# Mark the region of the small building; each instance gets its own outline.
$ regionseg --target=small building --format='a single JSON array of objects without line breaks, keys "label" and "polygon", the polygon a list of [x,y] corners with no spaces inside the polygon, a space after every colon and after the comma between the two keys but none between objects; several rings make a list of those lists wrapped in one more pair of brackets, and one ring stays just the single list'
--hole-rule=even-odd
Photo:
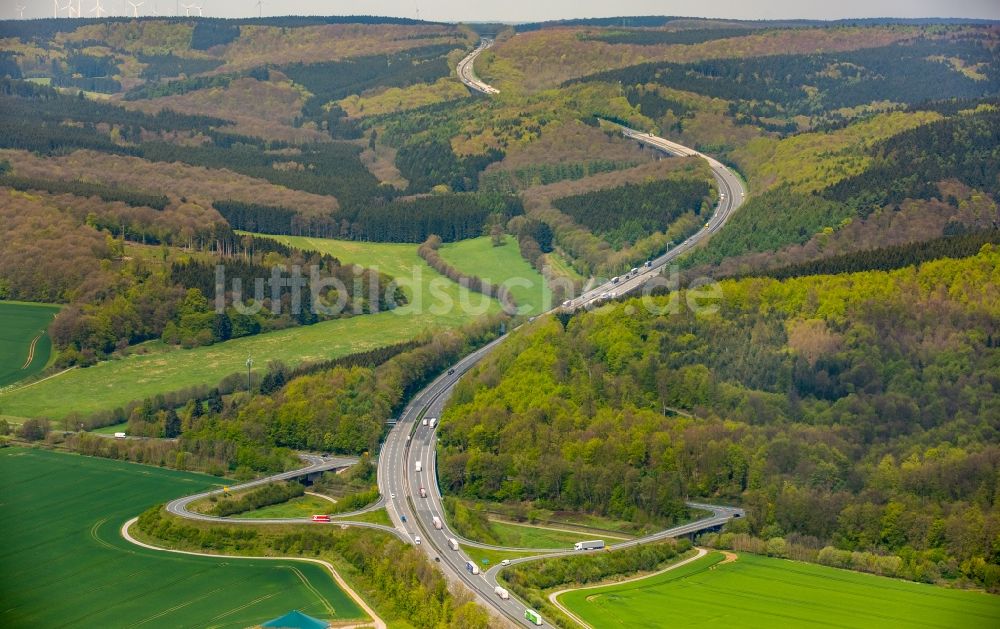
[{"label": "small building", "polygon": [[260,624],[261,627],[277,629],[327,629],[331,626],[329,622],[314,618],[303,613],[297,610],[292,610],[284,615]]}]

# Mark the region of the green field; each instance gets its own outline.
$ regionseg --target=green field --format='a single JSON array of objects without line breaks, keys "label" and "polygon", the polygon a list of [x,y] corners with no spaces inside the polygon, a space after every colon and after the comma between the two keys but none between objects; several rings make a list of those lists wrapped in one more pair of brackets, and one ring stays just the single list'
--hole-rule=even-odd
[{"label": "green field", "polygon": [[572,548],[574,542],[600,538],[600,534],[576,532],[570,532],[534,526],[509,523],[505,522],[491,521],[489,526],[496,534],[501,546],[516,548],[558,548],[567,549]]},{"label": "green field", "polygon": [[504,246],[493,247],[491,237],[483,237],[446,244],[440,248],[439,252],[442,258],[451,265],[467,275],[477,276],[494,284],[500,284],[508,287],[517,304],[530,309],[522,310],[523,315],[536,315],[548,310],[551,306],[551,293],[542,275],[529,264],[520,254],[518,244],[514,238],[506,236]]},{"label": "green field", "polygon": [[[131,401],[196,385],[213,385],[229,374],[244,372],[247,355],[254,356],[258,377],[262,377],[269,360],[281,360],[290,365],[332,358],[412,339],[427,331],[459,326],[476,318],[484,311],[467,311],[460,307],[463,297],[474,305],[482,301],[428,267],[417,255],[415,245],[349,242],[299,237],[276,237],[297,247],[331,253],[342,261],[376,267],[394,277],[401,278],[400,283],[412,297],[407,305],[392,311],[337,320],[231,340],[213,345],[186,350],[156,342],[145,343],[141,348],[149,353],[138,353],[83,369],[75,369],[36,385],[0,394],[0,409],[6,414],[18,417],[42,416],[60,418],[71,412],[89,413],[125,405]],[[500,306],[494,299],[485,303],[485,312],[497,312]]]},{"label": "green field", "polygon": [[661,575],[623,585],[569,592],[559,597],[559,601],[594,627],[712,627],[769,628],[781,626],[894,627],[957,627],[972,628],[1000,626],[1000,597],[978,592],[965,592],[786,560],[741,554],[736,562],[719,565],[720,553],[712,553],[701,560]]},{"label": "green field", "polygon": [[51,341],[46,331],[59,307],[54,305],[4,301],[0,301],[0,354],[3,358],[0,362],[0,388],[41,372],[45,368],[51,353]]},{"label": "green field", "polygon": [[140,548],[125,541],[118,533],[122,523],[156,502],[206,488],[218,481],[212,477],[101,459],[29,449],[9,448],[0,451],[0,498],[3,504],[0,586],[4,603],[0,615],[0,625],[8,627],[195,627],[244,627],[260,623],[295,608],[317,617],[341,620],[361,617],[365,615],[320,566],[292,561],[247,560],[186,556]]}]

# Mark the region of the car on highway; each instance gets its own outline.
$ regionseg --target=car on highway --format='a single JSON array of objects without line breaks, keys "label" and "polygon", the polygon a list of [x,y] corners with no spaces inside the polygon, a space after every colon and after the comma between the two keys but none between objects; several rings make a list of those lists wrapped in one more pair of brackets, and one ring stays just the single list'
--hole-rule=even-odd
[{"label": "car on highway", "polygon": [[563,307],[567,307],[571,305],[572,301],[573,300],[565,300],[562,305]]},{"label": "car on highway", "polygon": [[647,268],[650,268],[652,265],[652,261],[647,261],[644,266]]},{"label": "car on highway", "polygon": [[401,514],[400,518],[402,522],[407,522],[407,518],[405,514]]},{"label": "car on highway", "polygon": [[414,540],[415,545],[419,545],[421,544],[421,540],[420,536],[416,536],[415,535]]},{"label": "car on highway", "polygon": [[510,565],[510,560],[508,559],[503,559],[500,564],[502,566],[506,566]]},{"label": "car on highway", "polygon": [[332,521],[329,515],[318,515],[312,515],[312,521],[319,523],[328,523]]},{"label": "car on highway", "polygon": [[449,368],[447,372],[448,375],[452,375],[455,373],[455,369],[453,368]]},{"label": "car on highway", "polygon": [[390,499],[395,499],[396,497],[397,496],[393,493],[390,493]]},{"label": "car on highway", "polygon": [[424,418],[422,422],[423,427],[428,425],[428,419],[426,418]]}]

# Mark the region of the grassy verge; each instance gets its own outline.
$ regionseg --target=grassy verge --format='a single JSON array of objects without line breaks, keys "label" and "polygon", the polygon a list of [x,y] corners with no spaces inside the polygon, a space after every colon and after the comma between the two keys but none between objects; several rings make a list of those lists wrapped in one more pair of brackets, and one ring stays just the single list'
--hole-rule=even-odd
[{"label": "grassy verge", "polygon": [[293,498],[283,503],[268,506],[234,515],[233,519],[260,519],[283,518],[307,518],[314,514],[326,514],[334,504],[330,500],[311,495],[305,495],[300,497]]},{"label": "grassy verge", "polygon": [[[385,509],[385,508],[343,518],[343,520],[365,522],[384,525],[387,526],[392,526],[392,522]],[[336,518],[335,514],[333,517]]]},{"label": "grassy verge", "polygon": [[499,550],[485,549],[473,546],[461,545],[462,551],[473,561],[482,566],[489,567],[498,564],[505,559],[514,559],[533,555],[535,553],[527,552],[503,551]]}]

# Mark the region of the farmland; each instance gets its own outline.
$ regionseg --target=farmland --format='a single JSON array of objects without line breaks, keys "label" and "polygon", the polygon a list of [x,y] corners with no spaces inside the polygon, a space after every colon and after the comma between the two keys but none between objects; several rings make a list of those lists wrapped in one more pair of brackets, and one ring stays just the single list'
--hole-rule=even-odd
[{"label": "farmland", "polygon": [[209,487],[217,481],[213,477],[44,451],[9,448],[0,452],[0,490],[3,496],[5,515],[0,526],[5,542],[0,558],[5,568],[0,574],[5,603],[0,619],[4,626],[120,626],[169,627],[186,626],[247,627],[295,608],[316,616],[340,620],[363,617],[363,613],[319,566],[297,562],[180,556],[139,548],[123,540],[118,531],[123,522],[152,504]]},{"label": "farmland", "polygon": [[[410,303],[393,311],[325,322],[237,339],[195,349],[177,349],[157,341],[144,344],[142,350],[119,360],[107,361],[85,369],[75,369],[43,383],[0,395],[0,404],[5,414],[17,417],[43,416],[61,418],[71,412],[87,413],[122,406],[133,400],[197,385],[213,385],[228,375],[243,371],[247,355],[253,356],[260,372],[272,360],[281,360],[290,365],[332,358],[412,339],[426,331],[458,326],[475,318],[478,313],[458,307],[468,293],[427,266],[417,255],[414,245],[365,243],[301,237],[275,237],[292,246],[333,254],[344,262],[374,267],[396,278],[407,294]],[[481,310],[496,312],[500,306],[491,299]],[[478,295],[465,301],[475,306],[484,301]]]},{"label": "farmland", "polygon": [[503,246],[493,247],[490,237],[481,237],[443,245],[439,251],[441,257],[451,265],[468,275],[477,276],[494,284],[507,285],[518,306],[531,307],[523,314],[536,315],[547,310],[551,305],[551,293],[543,277],[521,257],[516,240],[512,237],[506,235]]},{"label": "farmland", "polygon": [[[943,627],[985,627],[1000,624],[1000,598],[982,593],[958,591],[798,562],[743,554],[733,563],[720,564],[720,553],[712,553],[699,561],[661,575],[622,585],[568,592],[559,597],[559,601],[594,627],[619,627],[722,626],[761,627],[833,624],[844,627],[905,626]],[[671,600],[665,608],[663,600]]]},{"label": "farmland", "polygon": [[46,366],[51,350],[51,341],[45,330],[58,310],[58,306],[28,303],[0,301],[0,355],[5,356],[0,366],[0,388],[40,372]]}]

